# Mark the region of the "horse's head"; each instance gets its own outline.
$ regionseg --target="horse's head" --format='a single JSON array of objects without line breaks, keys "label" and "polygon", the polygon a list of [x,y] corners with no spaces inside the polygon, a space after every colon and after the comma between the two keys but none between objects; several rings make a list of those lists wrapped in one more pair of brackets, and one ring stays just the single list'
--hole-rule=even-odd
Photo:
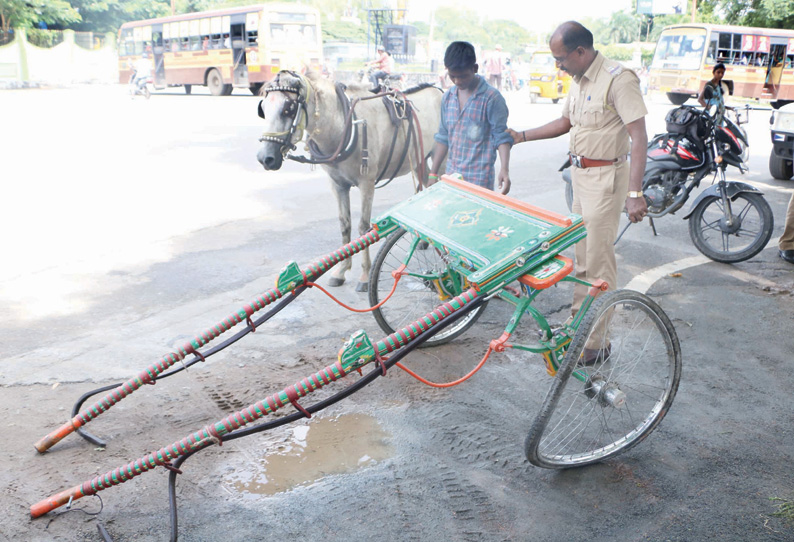
[{"label": "horse's head", "polygon": [[290,71],[280,71],[274,80],[262,87],[261,93],[265,97],[260,102],[258,108],[258,115],[265,120],[265,129],[260,141],[262,145],[257,154],[257,158],[266,170],[276,170],[280,169],[285,155],[302,139],[307,117],[306,110],[306,101],[311,88],[310,83],[302,76]]}]

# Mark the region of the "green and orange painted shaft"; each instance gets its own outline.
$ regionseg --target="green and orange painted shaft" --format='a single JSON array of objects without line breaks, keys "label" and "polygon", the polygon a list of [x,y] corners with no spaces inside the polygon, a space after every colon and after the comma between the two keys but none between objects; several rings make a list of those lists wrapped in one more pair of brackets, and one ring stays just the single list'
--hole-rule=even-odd
[{"label": "green and orange painted shaft", "polygon": [[335,265],[349,258],[380,240],[383,233],[372,230],[329,254],[310,264],[303,270],[298,270],[300,277],[295,277],[295,264],[288,265],[280,276],[275,288],[269,290],[223,320],[186,343],[175,352],[168,353],[159,360],[103,397],[92,405],[83,410],[66,423],[34,444],[35,449],[42,453],[73,432],[101,414],[145,384],[154,384],[158,376],[189,355],[197,353],[199,348],[204,346],[239,323],[245,322],[256,312],[275,302],[308,281],[315,280]]},{"label": "green and orange painted shaft", "polygon": [[56,494],[30,507],[31,518],[36,518],[72,501],[122,483],[158,466],[170,465],[171,461],[183,455],[200,450],[213,444],[221,444],[224,436],[289,404],[297,406],[297,400],[331,383],[364,366],[380,356],[399,349],[449,316],[473,302],[479,295],[474,289],[469,289],[422,317],[378,342],[369,352],[361,351],[360,355],[344,356],[341,351],[337,362],[298,382],[213,424],[209,425],[179,441],[65,491]]}]

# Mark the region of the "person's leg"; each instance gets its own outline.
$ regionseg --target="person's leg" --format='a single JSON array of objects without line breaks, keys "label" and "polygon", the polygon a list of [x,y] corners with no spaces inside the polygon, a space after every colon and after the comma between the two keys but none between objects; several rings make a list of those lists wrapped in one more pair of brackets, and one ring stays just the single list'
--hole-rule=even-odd
[{"label": "person's leg", "polygon": [[[607,282],[611,291],[617,288],[617,268],[614,245],[617,234],[621,213],[624,207],[628,184],[629,163],[625,162],[617,166],[585,169],[575,169],[573,173],[574,193],[573,212],[582,215],[587,233],[587,237],[576,245],[575,250],[576,265],[574,274],[577,278],[591,282],[600,279]],[[576,284],[574,290],[572,316],[577,313],[590,289],[585,286]],[[588,343],[588,347],[599,342],[600,335],[596,332]]]},{"label": "person's leg", "polygon": [[784,230],[779,242],[780,256],[787,261],[794,263],[794,195],[792,195],[788,206]]}]

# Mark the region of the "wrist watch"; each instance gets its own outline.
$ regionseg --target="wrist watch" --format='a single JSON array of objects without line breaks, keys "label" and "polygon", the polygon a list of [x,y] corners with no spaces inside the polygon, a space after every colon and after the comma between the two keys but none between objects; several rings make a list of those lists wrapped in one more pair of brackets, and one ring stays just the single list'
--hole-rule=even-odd
[{"label": "wrist watch", "polygon": [[641,190],[639,191],[630,191],[627,193],[627,197],[632,198],[638,198],[643,196],[643,192]]}]

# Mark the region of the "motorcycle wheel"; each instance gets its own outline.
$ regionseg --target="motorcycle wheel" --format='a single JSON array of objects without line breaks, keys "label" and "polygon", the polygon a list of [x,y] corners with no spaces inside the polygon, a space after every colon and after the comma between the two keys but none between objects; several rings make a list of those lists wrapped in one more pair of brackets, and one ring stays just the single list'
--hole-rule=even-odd
[{"label": "motorcycle wheel", "polygon": [[145,86],[143,89],[144,95],[147,100],[150,98],[151,94],[148,88],[148,86]]},{"label": "motorcycle wheel", "polygon": [[723,263],[737,263],[751,258],[764,249],[771,236],[774,224],[773,214],[769,205],[762,195],[754,193],[739,193],[731,203],[731,210],[736,222],[730,226],[726,224],[724,208],[721,198],[716,196],[707,197],[700,202],[690,217],[689,226],[690,237],[698,250],[712,260]]}]

